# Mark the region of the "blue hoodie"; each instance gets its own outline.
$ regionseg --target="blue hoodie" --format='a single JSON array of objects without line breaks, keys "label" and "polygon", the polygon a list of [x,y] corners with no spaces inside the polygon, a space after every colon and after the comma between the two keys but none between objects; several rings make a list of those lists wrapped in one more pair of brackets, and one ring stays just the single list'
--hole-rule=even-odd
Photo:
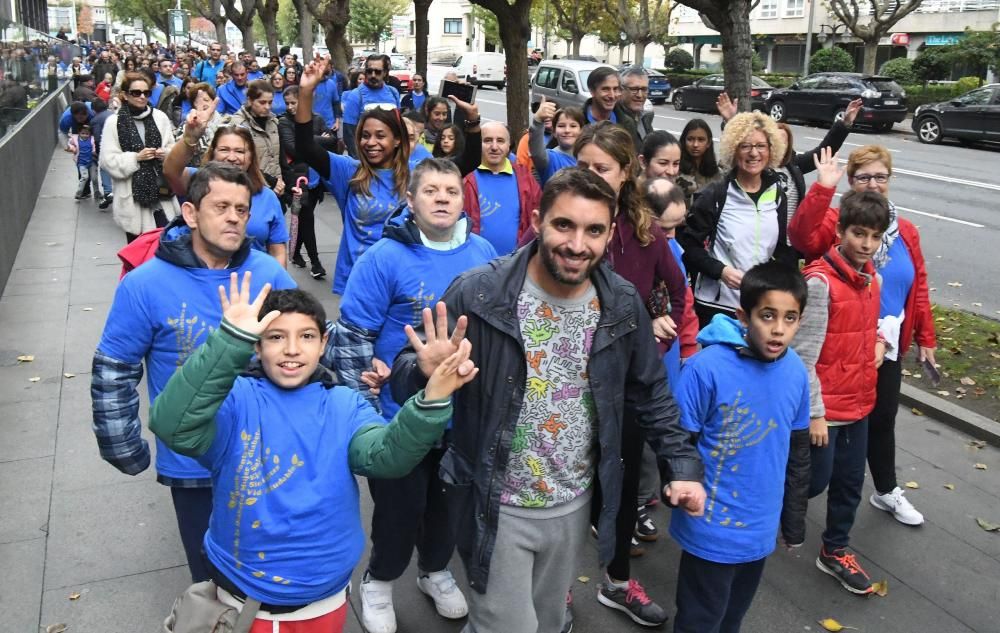
[{"label": "blue hoodie", "polygon": [[[466,240],[454,249],[443,251],[426,247],[408,209],[402,207],[387,221],[382,238],[359,258],[347,283],[340,305],[341,321],[363,337],[374,342],[374,355],[391,367],[396,356],[408,342],[403,328],[407,323],[415,328],[422,324],[422,309],[432,307],[440,300],[455,277],[498,256],[491,243],[478,235],[472,234],[468,220],[459,220],[456,230],[466,230]],[[392,397],[390,385],[382,386],[380,398],[382,414],[389,421],[400,408]],[[351,386],[352,379],[338,367],[337,374]]]},{"label": "blue hoodie", "polygon": [[[252,272],[251,295],[255,297],[265,283],[271,283],[275,289],[295,288],[296,284],[281,265],[271,256],[252,249],[249,240],[245,241],[226,269],[208,269],[195,255],[191,247],[190,230],[179,217],[164,232],[154,258],[128,273],[117,288],[98,348],[98,354],[125,363],[145,362],[149,400],[154,401],[173,374],[221,321],[222,311],[218,291],[219,285],[227,285],[231,273],[235,271],[242,277],[246,271]],[[157,439],[156,464],[159,481],[168,485],[177,480],[203,480],[207,486],[211,474],[194,459],[178,455]]]},{"label": "blue hoodie", "polygon": [[691,517],[682,510],[674,510],[669,532],[685,551],[704,559],[723,564],[738,564],[762,559],[773,551],[779,530],[791,433],[809,428],[809,388],[806,368],[794,350],[788,348],[785,354],[773,361],[760,360],[750,351],[744,338],[744,330],[738,321],[724,315],[716,315],[697,337],[704,348],[688,360],[674,390],[684,429],[698,435],[697,447],[704,464],[706,500],[704,517]]}]

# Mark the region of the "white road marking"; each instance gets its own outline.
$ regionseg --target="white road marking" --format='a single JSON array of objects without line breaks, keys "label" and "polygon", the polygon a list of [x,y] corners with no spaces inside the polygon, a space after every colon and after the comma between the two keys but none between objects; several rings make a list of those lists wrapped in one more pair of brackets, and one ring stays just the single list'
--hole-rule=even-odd
[{"label": "white road marking", "polygon": [[[1000,191],[1000,184],[994,184],[968,180],[928,173],[904,169],[896,167],[893,171],[896,173],[924,178],[956,184],[977,187],[996,191]],[[838,158],[838,162],[846,164],[847,160],[843,158]]]},{"label": "white road marking", "polygon": [[[846,141],[841,144],[845,145],[857,147],[861,147],[865,145],[855,143],[847,142]],[[806,139],[818,141],[822,141],[822,138],[812,137],[806,137]],[[889,150],[887,151],[899,153],[902,150],[890,148],[885,148]]]},{"label": "white road marking", "polygon": [[476,98],[476,103],[487,103],[496,105],[507,106],[507,101],[497,101],[481,98],[477,93]]},{"label": "white road marking", "polygon": [[[896,208],[902,211],[916,214],[932,218],[960,224],[976,228],[985,228],[984,225],[960,219],[948,217],[940,214],[921,211],[897,205]],[[841,193],[836,193],[833,197],[840,197]]]}]

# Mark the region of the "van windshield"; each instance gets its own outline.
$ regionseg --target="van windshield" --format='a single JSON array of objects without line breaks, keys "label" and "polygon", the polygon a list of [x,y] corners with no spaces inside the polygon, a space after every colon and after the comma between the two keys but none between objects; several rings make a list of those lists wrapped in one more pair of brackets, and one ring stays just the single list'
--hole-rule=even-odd
[{"label": "van windshield", "polygon": [[588,78],[592,71],[588,70],[582,70],[578,72],[580,82],[579,87],[581,91],[589,93],[589,89],[587,87],[587,82]]}]

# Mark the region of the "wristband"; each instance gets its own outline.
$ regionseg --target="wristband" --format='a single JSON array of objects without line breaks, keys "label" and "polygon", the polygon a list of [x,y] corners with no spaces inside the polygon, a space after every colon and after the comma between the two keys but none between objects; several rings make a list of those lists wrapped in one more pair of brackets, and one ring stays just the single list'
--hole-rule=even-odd
[{"label": "wristband", "polygon": [[465,121],[464,125],[467,129],[468,128],[479,126],[481,122],[481,118],[478,119]]},{"label": "wristband", "polygon": [[199,146],[199,142],[197,140],[193,143],[189,143],[187,137],[183,135],[182,134],[182,139],[184,144],[189,147],[193,148],[197,148]]}]

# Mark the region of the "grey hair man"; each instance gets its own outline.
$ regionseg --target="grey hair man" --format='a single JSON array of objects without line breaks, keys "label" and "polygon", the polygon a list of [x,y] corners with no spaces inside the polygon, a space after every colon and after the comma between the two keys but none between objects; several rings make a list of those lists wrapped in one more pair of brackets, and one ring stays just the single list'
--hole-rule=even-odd
[{"label": "grey hair man", "polygon": [[622,93],[621,102],[636,121],[636,130],[640,139],[644,139],[646,135],[653,131],[653,111],[643,112],[649,93],[649,74],[642,66],[634,65],[623,71],[620,76],[623,89]]}]

